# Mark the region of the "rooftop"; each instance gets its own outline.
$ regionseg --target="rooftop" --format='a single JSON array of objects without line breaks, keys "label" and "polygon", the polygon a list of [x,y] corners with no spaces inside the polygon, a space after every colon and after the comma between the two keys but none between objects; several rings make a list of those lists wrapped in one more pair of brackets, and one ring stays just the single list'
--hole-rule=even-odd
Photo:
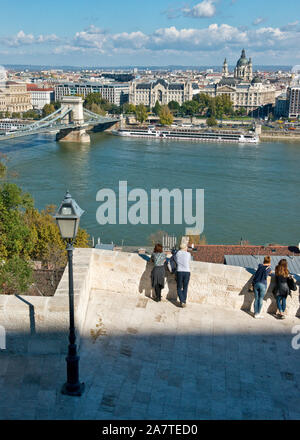
[{"label": "rooftop", "polygon": [[195,261],[208,262],[213,263],[224,264],[225,260],[225,255],[260,255],[264,256],[269,255],[285,256],[292,255],[300,255],[299,247],[293,246],[253,246],[249,245],[245,246],[237,245],[196,245],[194,250],[192,254]]}]

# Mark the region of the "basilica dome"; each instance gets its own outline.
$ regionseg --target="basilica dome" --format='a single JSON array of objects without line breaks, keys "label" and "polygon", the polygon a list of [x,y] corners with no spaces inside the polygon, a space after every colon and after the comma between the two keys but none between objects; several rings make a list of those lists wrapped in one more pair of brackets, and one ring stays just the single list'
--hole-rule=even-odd
[{"label": "basilica dome", "polygon": [[246,57],[245,50],[243,49],[241,56],[237,63],[237,67],[240,67],[248,64],[248,61]]}]

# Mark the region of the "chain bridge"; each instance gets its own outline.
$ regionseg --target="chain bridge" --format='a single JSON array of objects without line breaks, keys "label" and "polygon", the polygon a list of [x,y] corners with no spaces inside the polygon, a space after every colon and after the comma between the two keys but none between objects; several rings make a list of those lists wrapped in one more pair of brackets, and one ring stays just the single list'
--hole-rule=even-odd
[{"label": "chain bridge", "polygon": [[40,120],[19,129],[0,134],[0,141],[27,136],[31,136],[37,134],[45,132],[57,132],[56,139],[60,141],[77,142],[90,142],[90,137],[86,130],[108,127],[120,121],[120,119],[107,116],[102,116],[92,112],[83,107],[83,101],[81,97],[73,96],[68,97],[63,97],[60,108],[51,114]]}]

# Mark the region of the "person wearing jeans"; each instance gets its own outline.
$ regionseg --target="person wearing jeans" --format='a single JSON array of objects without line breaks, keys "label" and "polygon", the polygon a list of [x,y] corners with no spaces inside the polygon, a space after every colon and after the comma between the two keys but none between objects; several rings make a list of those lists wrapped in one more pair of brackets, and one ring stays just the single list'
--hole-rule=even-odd
[{"label": "person wearing jeans", "polygon": [[287,296],[291,294],[289,285],[288,284],[288,280],[291,275],[288,269],[288,264],[286,259],[281,259],[275,269],[275,282],[276,280],[275,292],[273,291],[275,295],[278,309],[278,317],[282,319],[286,318],[285,317],[286,303]]},{"label": "person wearing jeans", "polygon": [[277,305],[279,313],[279,315],[282,319],[284,317],[284,313],[286,309],[286,298],[287,297],[278,295],[276,298]]},{"label": "person wearing jeans", "polygon": [[271,259],[269,255],[264,258],[264,263],[259,265],[253,279],[253,289],[255,294],[254,311],[254,318],[264,318],[261,314],[262,304],[263,306],[263,301],[267,288],[267,276],[271,276],[271,269],[270,265],[271,263]]},{"label": "person wearing jeans", "polygon": [[263,283],[256,283],[254,286],[255,299],[254,308],[254,315],[257,319],[257,317],[263,317],[260,315],[263,304],[263,300],[265,295],[267,286]]},{"label": "person wearing jeans", "polygon": [[190,268],[191,254],[187,250],[187,246],[182,244],[179,250],[174,257],[177,265],[177,292],[179,299],[181,307],[186,307],[187,294],[189,281],[190,281]]}]

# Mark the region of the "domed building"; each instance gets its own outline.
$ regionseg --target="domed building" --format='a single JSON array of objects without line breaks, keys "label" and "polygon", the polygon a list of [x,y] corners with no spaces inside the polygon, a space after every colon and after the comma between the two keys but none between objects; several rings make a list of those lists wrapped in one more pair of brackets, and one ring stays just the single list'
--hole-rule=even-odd
[{"label": "domed building", "polygon": [[239,80],[250,82],[252,80],[253,76],[253,69],[252,62],[251,58],[247,59],[246,56],[245,50],[243,48],[241,56],[238,61],[236,67],[234,71],[234,77]]}]

